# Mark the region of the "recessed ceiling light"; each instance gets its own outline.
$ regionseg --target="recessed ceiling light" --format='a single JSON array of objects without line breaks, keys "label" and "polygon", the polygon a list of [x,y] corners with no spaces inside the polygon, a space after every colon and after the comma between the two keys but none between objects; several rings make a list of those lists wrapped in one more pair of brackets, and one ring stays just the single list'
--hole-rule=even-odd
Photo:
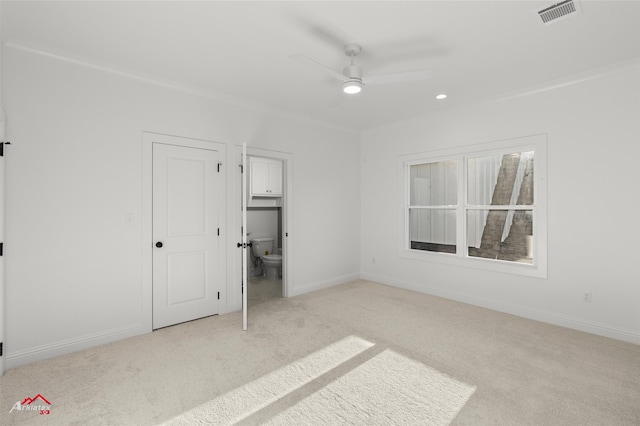
[{"label": "recessed ceiling light", "polygon": [[436,97],[437,100],[442,100],[447,98],[447,95],[443,93],[444,94],[438,94]]}]

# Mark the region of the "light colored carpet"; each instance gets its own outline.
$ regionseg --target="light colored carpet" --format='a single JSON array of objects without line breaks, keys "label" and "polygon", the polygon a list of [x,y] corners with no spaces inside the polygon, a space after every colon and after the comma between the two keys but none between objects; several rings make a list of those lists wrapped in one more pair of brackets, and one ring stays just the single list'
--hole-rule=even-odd
[{"label": "light colored carpet", "polygon": [[[329,370],[315,378],[292,375],[293,385],[264,402],[238,416],[240,425],[289,422],[295,411],[310,405],[346,402],[344,413],[348,415],[369,409],[370,396],[358,397],[353,388],[376,391],[375,386],[358,386],[368,375],[378,377],[382,364],[398,361],[395,368],[422,371],[418,383],[439,383],[453,396],[446,405],[459,406],[468,386],[476,389],[455,415],[453,408],[425,415],[422,407],[437,402],[419,394],[421,416],[445,419],[452,415],[451,425],[640,425],[640,346],[553,326],[397,288],[361,280],[292,298],[274,298],[250,307],[248,332],[241,332],[242,318],[239,312],[211,317],[162,329],[152,333],[9,370],[0,380],[0,425],[156,425],[175,420],[280,371],[297,371],[291,367],[353,335],[374,345],[318,371]],[[10,411],[16,402],[39,394],[51,402],[51,414],[42,417],[36,412]],[[413,412],[412,394],[392,391],[401,401],[391,404]],[[399,413],[385,414],[383,403],[376,402],[382,416],[402,418]],[[386,389],[401,386],[394,380],[391,384],[375,384]],[[325,415],[340,415],[340,409],[330,408]],[[322,415],[318,410],[308,410],[312,418]],[[431,419],[423,418],[418,424],[427,424]]]},{"label": "light colored carpet", "polygon": [[[444,426],[449,424],[474,391],[475,387],[462,383],[426,366],[387,349],[313,394],[267,421],[266,425],[326,425],[341,424],[364,425],[385,425],[396,424],[409,425]],[[220,425],[235,424],[333,369],[375,345],[352,335],[310,355],[178,416],[164,424],[169,425],[186,425],[201,424]]]},{"label": "light colored carpet", "polygon": [[331,370],[372,346],[371,342],[352,336],[342,340],[283,367],[267,375],[223,395],[173,419],[165,424],[177,425],[206,424],[224,425],[236,423]]},{"label": "light colored carpet", "polygon": [[476,388],[460,382],[422,364],[409,359],[388,349],[292,407],[282,412],[267,422],[268,425],[308,425],[319,424],[324,425],[347,424],[374,425],[414,425],[437,426],[448,425],[467,401]]}]

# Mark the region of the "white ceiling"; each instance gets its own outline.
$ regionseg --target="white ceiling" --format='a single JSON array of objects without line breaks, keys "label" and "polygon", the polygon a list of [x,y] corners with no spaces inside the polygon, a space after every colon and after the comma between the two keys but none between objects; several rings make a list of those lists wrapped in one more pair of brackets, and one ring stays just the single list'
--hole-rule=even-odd
[{"label": "white ceiling", "polygon": [[[419,115],[431,114],[505,94],[640,57],[640,1],[579,1],[581,13],[545,27],[535,12],[552,5],[554,1],[329,1],[247,2],[243,1],[103,2],[80,1],[68,2],[50,1],[44,2],[2,1],[2,39],[6,47],[36,51],[167,82],[206,94],[277,109],[357,131]],[[433,70],[433,79],[414,83],[368,86],[359,95],[343,95],[339,82],[329,77],[323,71],[290,59],[299,52],[339,71],[348,63],[342,44],[356,42],[364,48],[359,62],[365,75],[428,69]],[[434,96],[445,91],[450,97],[444,101],[435,101]]]}]

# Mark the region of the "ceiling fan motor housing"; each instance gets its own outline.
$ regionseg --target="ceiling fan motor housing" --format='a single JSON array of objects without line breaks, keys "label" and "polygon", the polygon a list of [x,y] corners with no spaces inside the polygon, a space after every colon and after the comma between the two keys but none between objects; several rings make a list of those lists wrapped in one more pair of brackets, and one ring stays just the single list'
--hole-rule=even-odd
[{"label": "ceiling fan motor housing", "polygon": [[358,80],[362,81],[362,75],[360,67],[359,67],[355,65],[349,65],[343,69],[343,74],[349,79]]}]

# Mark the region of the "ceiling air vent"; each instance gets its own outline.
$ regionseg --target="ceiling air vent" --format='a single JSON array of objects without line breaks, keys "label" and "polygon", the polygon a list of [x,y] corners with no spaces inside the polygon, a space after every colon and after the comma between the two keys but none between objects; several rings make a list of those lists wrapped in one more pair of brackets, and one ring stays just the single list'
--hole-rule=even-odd
[{"label": "ceiling air vent", "polygon": [[561,19],[572,16],[578,13],[579,11],[578,5],[576,0],[566,0],[544,9],[537,12],[543,23],[546,25],[556,22]]}]

